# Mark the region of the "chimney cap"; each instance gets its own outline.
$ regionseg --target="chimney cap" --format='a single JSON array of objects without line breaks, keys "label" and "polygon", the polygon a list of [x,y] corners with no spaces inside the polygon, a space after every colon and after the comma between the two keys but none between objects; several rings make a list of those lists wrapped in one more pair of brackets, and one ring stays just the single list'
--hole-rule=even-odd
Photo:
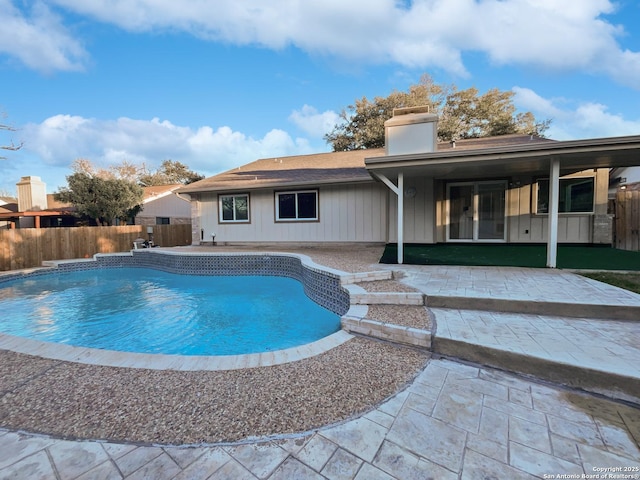
[{"label": "chimney cap", "polygon": [[390,127],[414,124],[437,122],[438,120],[438,114],[428,113],[429,107],[427,106],[422,107],[409,107],[394,109],[394,116],[384,122],[384,127]]},{"label": "chimney cap", "polygon": [[430,113],[430,105],[424,105],[420,106],[402,107],[393,109],[393,116],[412,114],[417,114]]},{"label": "chimney cap", "polygon": [[27,182],[42,182],[41,177],[37,176],[22,176],[20,182],[20,183]]}]

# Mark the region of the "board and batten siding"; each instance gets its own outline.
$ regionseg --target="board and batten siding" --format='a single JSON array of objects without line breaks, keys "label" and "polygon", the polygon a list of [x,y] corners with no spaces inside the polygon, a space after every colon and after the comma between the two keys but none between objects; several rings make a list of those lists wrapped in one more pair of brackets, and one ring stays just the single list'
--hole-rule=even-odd
[{"label": "board and batten siding", "polygon": [[[429,177],[408,177],[404,178],[404,191],[415,190],[415,195],[404,196],[404,243],[435,243],[436,210],[434,203],[434,179]],[[397,197],[394,193],[390,194],[389,209],[389,242],[397,242]]]},{"label": "board and batten siding", "polygon": [[[415,196],[404,196],[404,243],[433,243],[446,241],[446,181],[423,177],[404,177],[405,192],[410,187],[415,188]],[[548,215],[536,215],[533,210],[535,178],[523,177],[507,179],[508,187],[506,194],[506,213],[507,243],[546,243],[548,232]],[[558,222],[558,242],[563,243],[602,243],[593,234],[594,216],[607,216],[608,169],[600,169],[595,172],[591,170],[570,175],[562,178],[577,176],[595,176],[594,214],[560,214]],[[389,203],[389,242],[397,242],[397,197],[391,193]]]},{"label": "board and batten siding", "polygon": [[[203,229],[203,242],[211,241],[211,234],[215,232],[217,242],[353,242],[387,242],[387,214],[388,194],[385,185],[371,182],[358,184],[338,184],[318,187],[319,197],[319,221],[307,222],[275,222],[275,192],[286,190],[270,189],[249,191],[250,201],[250,223],[220,223],[218,212],[218,193],[201,194],[197,208],[193,208],[193,213],[198,215],[198,229],[194,229],[194,241],[199,229]],[[247,193],[245,190],[231,193]],[[314,188],[305,187],[300,190]]]},{"label": "board and batten siding", "polygon": [[[548,215],[535,215],[533,204],[536,179],[525,177],[511,180],[512,186],[507,192],[507,222],[508,234],[507,241],[515,243],[543,243],[547,241],[548,231]],[[593,231],[594,216],[607,216],[607,204],[609,173],[607,168],[580,172],[562,177],[563,178],[593,176],[595,192],[594,205],[594,213],[590,214],[571,213],[567,214],[560,213],[558,219],[558,243],[601,243],[600,239],[594,238]]]},{"label": "board and batten siding", "polygon": [[[533,204],[533,192],[534,186],[529,179],[526,184],[507,190],[507,226],[508,230],[507,241],[514,243],[546,243],[548,239],[548,215],[538,215],[532,212]],[[558,221],[558,242],[563,243],[591,243],[591,229],[593,214],[559,214]]]}]

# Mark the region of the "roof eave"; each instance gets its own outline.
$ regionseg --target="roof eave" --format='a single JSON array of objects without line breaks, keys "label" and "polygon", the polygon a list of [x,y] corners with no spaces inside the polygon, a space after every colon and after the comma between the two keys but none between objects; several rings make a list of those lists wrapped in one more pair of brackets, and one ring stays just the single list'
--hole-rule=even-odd
[{"label": "roof eave", "polygon": [[551,158],[560,158],[564,173],[592,168],[610,168],[614,166],[631,166],[640,164],[640,136],[629,136],[600,139],[579,140],[499,147],[476,150],[447,151],[384,157],[365,158],[365,166],[372,174],[376,172],[389,175],[400,170],[415,171],[424,174],[448,178],[465,173],[493,175],[501,172],[507,174],[542,173],[547,169]]},{"label": "roof eave", "polygon": [[264,182],[254,185],[249,184],[241,185],[231,185],[227,186],[221,185],[203,186],[202,188],[184,189],[180,189],[178,193],[190,194],[216,192],[221,193],[243,191],[253,191],[267,189],[292,189],[302,187],[325,186],[327,185],[340,184],[369,183],[376,182],[371,176],[363,177],[325,180],[300,181],[284,183],[285,182]]}]

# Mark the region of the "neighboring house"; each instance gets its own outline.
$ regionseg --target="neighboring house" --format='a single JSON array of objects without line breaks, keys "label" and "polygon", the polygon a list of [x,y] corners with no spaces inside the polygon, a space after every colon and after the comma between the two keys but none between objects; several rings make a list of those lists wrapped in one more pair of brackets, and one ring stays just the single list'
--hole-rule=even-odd
[{"label": "neighboring house", "polygon": [[437,116],[412,109],[398,112],[386,124],[386,147],[382,149],[263,159],[186,186],[178,191],[190,195],[192,202],[193,244],[209,241],[215,232],[217,242],[398,242],[400,263],[403,243],[475,242],[546,243],[550,244],[548,266],[555,266],[555,247],[556,243],[612,244],[612,216],[607,213],[609,168],[640,165],[640,136],[568,141],[556,141],[524,135],[510,135],[437,144]]},{"label": "neighboring house", "polygon": [[3,220],[1,215],[7,215],[12,214],[18,211],[18,202],[17,198],[9,197],[0,197],[0,228],[8,228],[9,224],[9,220]]},{"label": "neighboring house", "polygon": [[609,199],[615,199],[616,194],[619,189],[637,189],[637,186],[640,182],[640,167],[626,167],[622,168],[615,168],[611,170],[610,174]]},{"label": "neighboring house", "polygon": [[[96,225],[94,221],[86,219],[81,219],[74,215],[74,209],[72,205],[56,201],[53,194],[46,194],[46,184],[37,176],[23,177],[17,185],[18,189],[18,199],[5,199],[4,204],[0,201],[0,226],[7,228],[38,228],[69,227],[83,225]],[[179,224],[186,224],[190,223],[191,206],[189,200],[179,196],[175,191],[184,185],[179,184],[163,186],[144,187],[143,210],[127,223],[139,225]]]},{"label": "neighboring house", "polygon": [[181,184],[145,187],[143,187],[144,193],[143,210],[135,217],[134,222],[137,225],[186,224],[191,223],[191,205],[189,199],[182,197],[175,192],[184,185]]},{"label": "neighboring house", "polygon": [[37,176],[22,177],[17,184],[18,194],[18,200],[14,199],[15,203],[0,205],[0,223],[6,228],[42,228],[76,226],[77,219],[73,214],[73,208],[55,201],[52,195],[46,194],[46,184]]}]

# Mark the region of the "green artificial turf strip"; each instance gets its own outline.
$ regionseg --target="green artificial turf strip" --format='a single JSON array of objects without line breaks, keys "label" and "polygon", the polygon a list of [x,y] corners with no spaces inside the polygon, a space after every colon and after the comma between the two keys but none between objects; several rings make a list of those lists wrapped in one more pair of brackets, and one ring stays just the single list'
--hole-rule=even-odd
[{"label": "green artificial turf strip", "polygon": [[[429,265],[497,266],[513,266],[542,268],[546,266],[546,245],[542,244],[531,245],[527,244],[443,244],[421,245],[410,244],[404,246],[404,264]],[[557,260],[557,268],[596,270],[625,270],[640,271],[640,252],[625,251],[612,248],[608,246],[576,245],[560,245],[558,249]],[[392,264],[397,263],[397,245],[388,243],[380,262]]]},{"label": "green artificial turf strip", "polygon": [[640,274],[636,273],[626,273],[604,272],[587,272],[582,274],[583,276],[616,286],[640,294]]}]

